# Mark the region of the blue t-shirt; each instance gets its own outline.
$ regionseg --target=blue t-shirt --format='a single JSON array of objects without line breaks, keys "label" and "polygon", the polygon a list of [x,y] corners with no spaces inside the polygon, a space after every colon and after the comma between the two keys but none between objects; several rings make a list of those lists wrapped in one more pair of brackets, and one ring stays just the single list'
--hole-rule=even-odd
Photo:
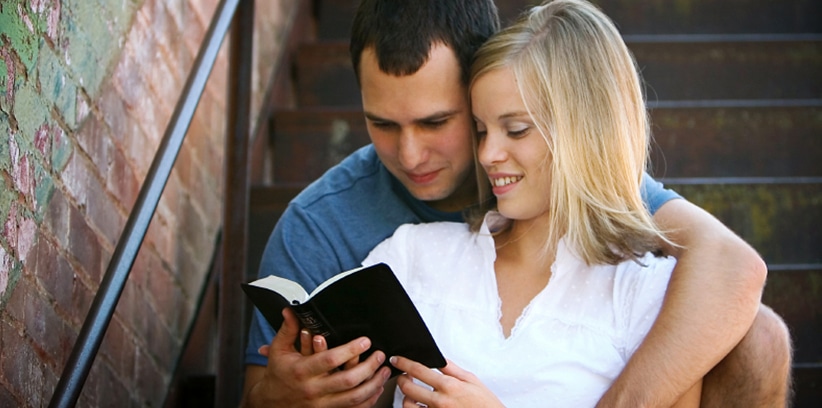
[{"label": "blue t-shirt", "polygon": [[[436,210],[411,195],[388,171],[381,163],[372,145],[368,145],[355,152],[311,184],[291,202],[276,224],[263,253],[259,271],[259,277],[275,274],[298,282],[309,292],[321,283],[337,273],[358,267],[374,247],[387,238],[402,224],[444,221],[462,222],[461,212],[444,212]],[[258,310],[254,309],[245,356],[245,364],[266,365],[268,360],[257,351],[261,345],[270,344],[276,330],[268,324]],[[643,199],[653,213],[667,201],[680,196],[665,188],[646,174],[642,186]]]}]

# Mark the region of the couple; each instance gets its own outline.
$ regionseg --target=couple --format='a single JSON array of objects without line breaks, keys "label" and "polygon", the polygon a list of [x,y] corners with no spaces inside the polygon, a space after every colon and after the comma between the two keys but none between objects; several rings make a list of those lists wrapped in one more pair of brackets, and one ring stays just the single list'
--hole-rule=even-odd
[{"label": "couple", "polygon": [[[407,6],[407,2],[363,0],[353,24],[351,49],[372,144],[359,150],[301,193],[279,221],[265,251],[260,274],[276,273],[297,280],[309,289],[340,271],[383,260],[396,270],[451,363],[439,373],[398,357],[391,362],[408,374],[399,377],[397,399],[437,406],[449,398],[465,396],[518,407],[527,397],[547,406],[551,398],[578,395],[589,406],[670,406],[674,404],[716,406],[771,406],[785,404],[790,356],[788,335],[779,318],[758,303],[765,269],[756,253],[716,220],[643,174],[649,131],[634,64],[612,23],[589,3],[559,0],[533,9],[524,20],[496,35],[478,52],[471,72],[475,51],[499,28],[492,1],[433,1]],[[328,351],[321,337],[302,331],[291,313],[277,335],[256,312],[249,337],[244,405],[249,406],[370,406],[377,402],[389,377],[388,367],[378,368],[388,356],[378,351],[360,363],[356,358],[370,346],[365,337]],[[446,303],[428,305],[425,300],[444,293],[453,297]],[[477,162],[488,175],[475,182],[474,141]],[[659,248],[678,261],[647,254]],[[464,217],[462,212],[479,198],[486,197]],[[495,202],[487,191],[490,177]],[[434,388],[420,387],[412,378]]]}]

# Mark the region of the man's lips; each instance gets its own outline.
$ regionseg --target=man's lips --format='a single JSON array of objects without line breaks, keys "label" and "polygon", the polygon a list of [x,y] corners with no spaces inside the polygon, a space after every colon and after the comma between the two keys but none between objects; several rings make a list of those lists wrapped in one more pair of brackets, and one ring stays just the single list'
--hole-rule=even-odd
[{"label": "man's lips", "polygon": [[413,182],[417,184],[424,184],[428,183],[432,181],[436,178],[440,171],[432,171],[434,172],[422,173],[406,173],[406,176]]}]

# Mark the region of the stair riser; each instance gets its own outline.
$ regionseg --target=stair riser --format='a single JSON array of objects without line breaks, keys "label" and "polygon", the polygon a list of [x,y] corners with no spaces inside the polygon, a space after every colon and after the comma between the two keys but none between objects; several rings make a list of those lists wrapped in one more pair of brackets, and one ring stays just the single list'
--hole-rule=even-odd
[{"label": "stair riser", "polygon": [[[647,97],[648,101],[747,99],[810,99],[822,97],[822,41],[809,41],[730,42],[628,42],[647,85]],[[298,101],[303,107],[322,106],[357,106],[361,104],[359,91],[350,61],[347,42],[327,42],[302,46],[297,57],[298,70],[297,83]]]},{"label": "stair riser", "polygon": [[822,107],[742,107],[738,108],[663,108],[651,109],[653,140],[651,157],[653,174],[659,177],[803,177],[822,176],[822,166],[819,161],[822,156]]},{"label": "stair riser", "polygon": [[[622,32],[627,34],[726,33],[764,32],[769,33],[801,33],[822,32],[822,4],[814,0],[773,1],[765,0],[727,0],[719,2],[714,0],[665,1],[605,0],[595,0],[597,4],[615,21]],[[318,16],[319,23],[318,36],[323,39],[349,39],[351,25],[358,0],[323,0],[320,4]],[[504,24],[511,23],[527,6],[541,2],[532,0],[497,0],[500,18]]]},{"label": "stair riser", "polygon": [[798,270],[785,270],[769,271],[767,282],[763,294],[762,301],[780,315],[789,327],[794,344],[794,361],[798,363],[822,363],[822,350],[819,346],[822,342],[822,309],[818,306],[822,304],[822,270],[816,269],[802,269]]},{"label": "stair riser", "polygon": [[782,184],[684,184],[666,183],[667,187],[673,189],[689,200],[712,214],[754,247],[769,264],[801,264],[822,263],[822,190],[822,183],[788,184]]},{"label": "stair riser", "polygon": [[[755,108],[661,108],[650,110],[654,139],[652,153],[652,172],[659,177],[802,177],[822,176],[819,160],[822,155],[822,107],[759,107]],[[316,178],[350,152],[369,142],[363,116],[358,109],[315,112],[283,111],[275,114],[273,139],[274,153],[273,177],[276,182],[307,182]]]}]

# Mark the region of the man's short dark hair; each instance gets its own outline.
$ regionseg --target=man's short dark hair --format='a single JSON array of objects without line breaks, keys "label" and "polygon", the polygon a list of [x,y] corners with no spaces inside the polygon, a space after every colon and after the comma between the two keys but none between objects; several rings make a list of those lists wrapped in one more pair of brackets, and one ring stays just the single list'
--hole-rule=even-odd
[{"label": "man's short dark hair", "polygon": [[467,85],[474,53],[487,39],[499,29],[498,12],[493,0],[361,0],[353,22],[350,43],[350,54],[358,82],[361,55],[364,49],[373,45],[381,71],[392,75],[401,76],[414,74],[427,61],[432,45],[440,41],[454,51],[460,63],[463,83]]}]

